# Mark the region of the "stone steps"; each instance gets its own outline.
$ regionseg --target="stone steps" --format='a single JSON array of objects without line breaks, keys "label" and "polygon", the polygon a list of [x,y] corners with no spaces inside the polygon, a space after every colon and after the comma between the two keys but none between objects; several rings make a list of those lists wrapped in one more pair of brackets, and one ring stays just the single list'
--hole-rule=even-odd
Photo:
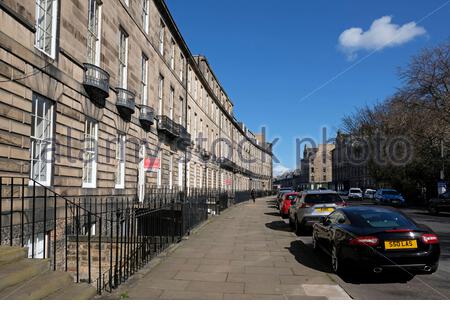
[{"label": "stone steps", "polygon": [[64,300],[83,300],[93,298],[96,294],[95,288],[87,284],[76,284],[69,273],[58,271],[55,272],[50,270],[50,263],[48,260],[36,259],[27,259],[27,252],[26,248],[0,247],[0,299],[21,300],[36,300],[41,299]]}]

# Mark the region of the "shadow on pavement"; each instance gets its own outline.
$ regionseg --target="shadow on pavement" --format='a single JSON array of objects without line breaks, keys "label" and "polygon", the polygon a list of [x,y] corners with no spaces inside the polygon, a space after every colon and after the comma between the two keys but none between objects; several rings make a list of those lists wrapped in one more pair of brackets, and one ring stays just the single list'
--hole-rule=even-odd
[{"label": "shadow on pavement", "polygon": [[312,269],[322,272],[330,273],[332,270],[329,264],[329,259],[323,254],[316,254],[313,249],[311,245],[307,244],[300,240],[296,240],[298,241],[293,241],[288,249],[291,254],[295,257],[296,261],[305,266]]},{"label": "shadow on pavement", "polygon": [[277,212],[266,212],[268,213],[264,213],[264,215],[275,216],[275,217],[279,217],[281,215]]},{"label": "shadow on pavement", "polygon": [[[290,232],[291,230],[288,224],[286,223],[282,220],[278,220],[270,223],[266,223],[265,226],[270,229],[280,231]],[[272,214],[268,214],[266,215],[270,215]]]}]

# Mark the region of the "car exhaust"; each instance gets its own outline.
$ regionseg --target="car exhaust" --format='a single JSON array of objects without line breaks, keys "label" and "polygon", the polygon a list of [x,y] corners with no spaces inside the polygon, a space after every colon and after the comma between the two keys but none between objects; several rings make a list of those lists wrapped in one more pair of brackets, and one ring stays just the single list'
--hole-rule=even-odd
[{"label": "car exhaust", "polygon": [[425,272],[430,272],[432,269],[433,268],[429,266],[425,266],[424,269]]},{"label": "car exhaust", "polygon": [[377,267],[373,269],[373,271],[375,274],[379,274],[384,270],[382,268],[378,267]]}]

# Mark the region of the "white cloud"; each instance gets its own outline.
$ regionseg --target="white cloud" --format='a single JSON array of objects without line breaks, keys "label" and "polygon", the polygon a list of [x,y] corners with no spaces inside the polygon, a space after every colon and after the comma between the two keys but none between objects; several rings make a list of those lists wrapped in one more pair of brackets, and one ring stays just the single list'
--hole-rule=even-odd
[{"label": "white cloud", "polygon": [[426,34],[426,30],[422,27],[418,26],[415,22],[410,22],[400,26],[392,23],[392,16],[385,16],[373,21],[373,22],[369,30],[365,31],[361,28],[351,28],[344,31],[339,37],[339,44],[341,48],[347,55],[351,59],[355,59],[359,50],[380,50],[384,48],[398,46],[408,42],[419,36]]},{"label": "white cloud", "polygon": [[291,171],[292,170],[280,164],[275,164],[273,167],[273,173],[274,177],[277,177],[289,171]]}]

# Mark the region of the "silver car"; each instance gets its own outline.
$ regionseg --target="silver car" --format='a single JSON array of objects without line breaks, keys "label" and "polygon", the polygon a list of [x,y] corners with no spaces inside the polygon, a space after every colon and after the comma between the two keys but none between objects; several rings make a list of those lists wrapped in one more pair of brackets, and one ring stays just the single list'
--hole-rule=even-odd
[{"label": "silver car", "polygon": [[289,223],[292,229],[298,236],[303,235],[309,230],[311,230],[313,225],[321,219],[321,217],[326,217],[337,209],[347,206],[346,205],[345,201],[339,196],[337,192],[329,190],[325,190],[321,191],[306,191],[301,193],[289,209]]}]

